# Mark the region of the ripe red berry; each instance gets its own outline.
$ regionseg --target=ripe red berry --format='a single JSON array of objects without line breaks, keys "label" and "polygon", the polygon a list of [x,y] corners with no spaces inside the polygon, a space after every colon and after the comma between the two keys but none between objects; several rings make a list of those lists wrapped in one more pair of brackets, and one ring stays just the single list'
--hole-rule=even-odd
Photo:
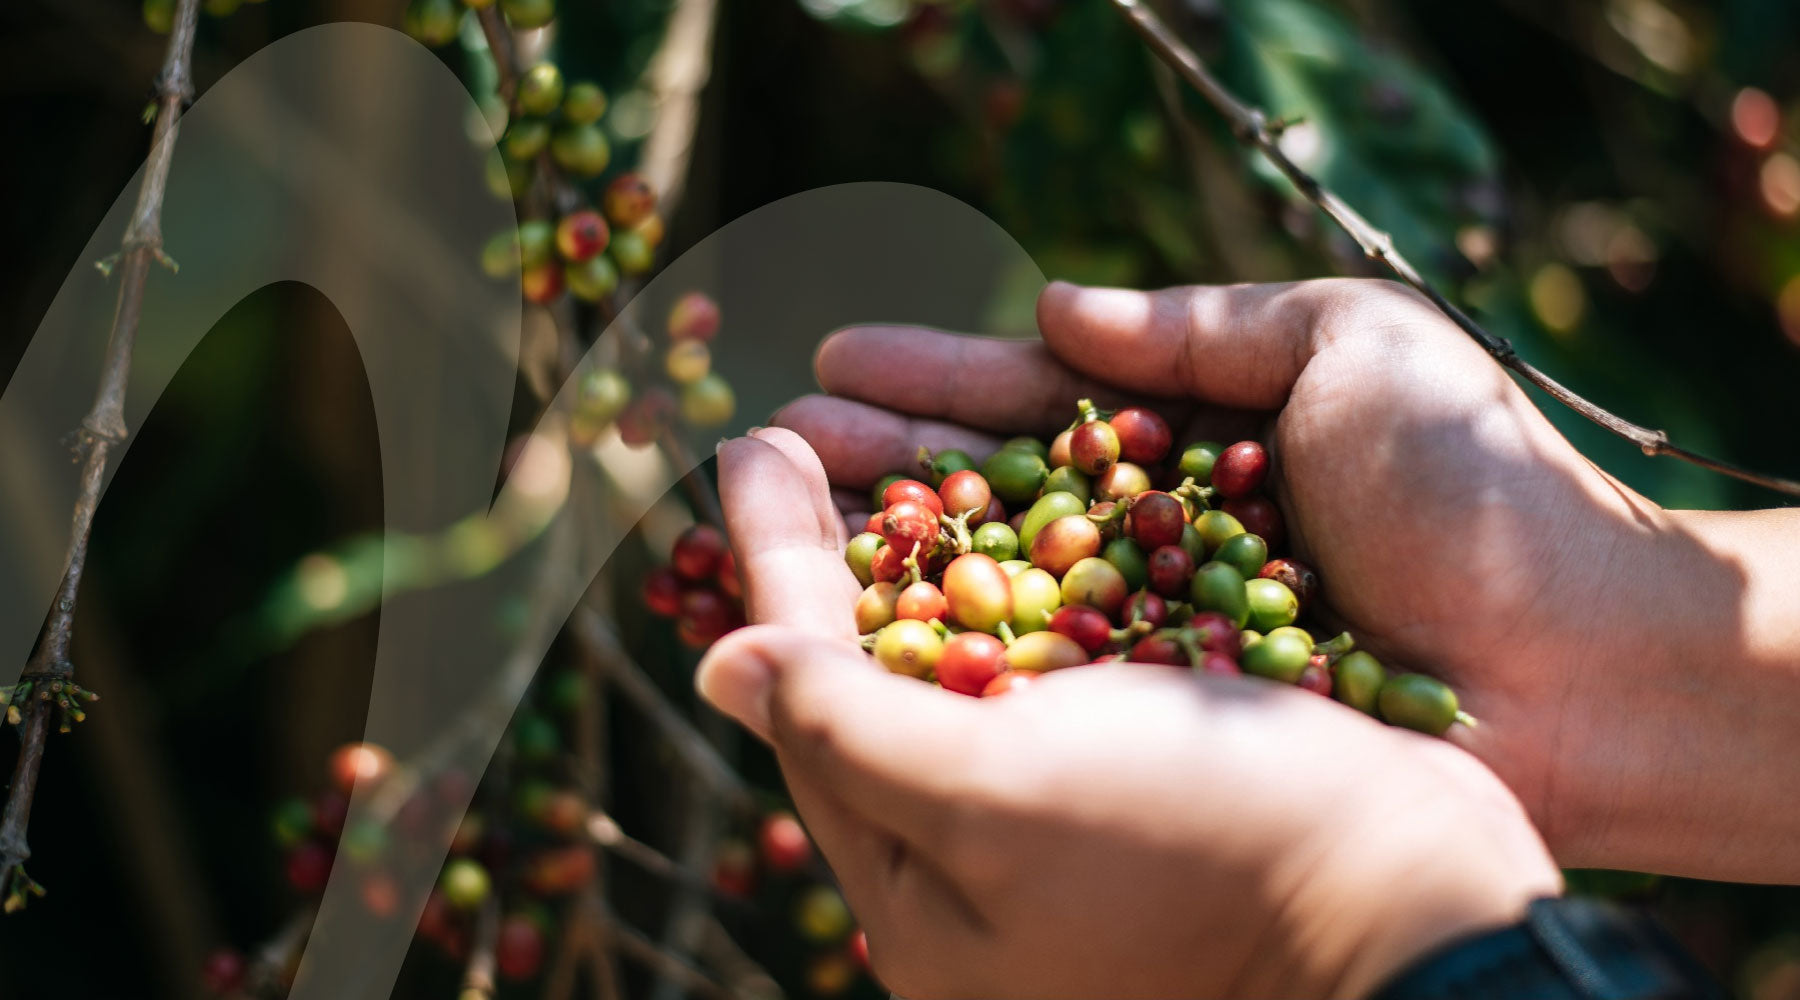
[{"label": "ripe red berry", "polygon": [[1242,672],[1235,659],[1221,652],[1208,650],[1203,652],[1199,668],[1202,673],[1221,676],[1239,676]]},{"label": "ripe red berry", "polygon": [[656,198],[654,190],[644,178],[635,173],[627,173],[619,176],[609,184],[603,196],[603,205],[607,218],[617,227],[629,229],[642,222],[655,212]]},{"label": "ripe red berry", "polygon": [[1131,501],[1126,532],[1146,551],[1152,551],[1160,547],[1178,545],[1186,522],[1185,509],[1175,497],[1167,493],[1156,491],[1147,491],[1136,495]]},{"label": "ripe red berry", "polygon": [[1147,558],[1149,586],[1157,593],[1166,598],[1180,598],[1187,595],[1195,567],[1192,557],[1178,545],[1166,545],[1153,550]]},{"label": "ripe red berry", "polygon": [[865,973],[872,971],[869,955],[869,948],[866,932],[860,927],[852,936],[849,942],[848,949],[850,956]]},{"label": "ripe red berry", "polygon": [[929,509],[934,518],[944,513],[944,506],[941,499],[932,487],[916,479],[902,479],[892,483],[884,490],[882,500],[884,508],[890,509],[895,505],[903,501],[914,501]]},{"label": "ripe red berry", "polygon": [[595,256],[604,250],[610,238],[610,231],[605,220],[599,213],[589,209],[583,209],[562,217],[556,229],[555,240],[559,254],[569,262],[583,261]]},{"label": "ripe red berry", "polygon": [[979,696],[1000,673],[1001,659],[1007,647],[998,639],[982,632],[966,632],[951,636],[946,643],[936,666],[937,679],[944,689],[971,696]]},{"label": "ripe red berry", "polygon": [[434,887],[430,892],[423,908],[417,928],[417,933],[420,937],[434,941],[442,941],[455,930],[455,914],[442,890]]},{"label": "ripe red berry", "polygon": [[916,551],[923,554],[934,546],[940,534],[938,514],[923,503],[911,500],[902,500],[888,507],[883,518],[882,533],[889,546],[907,555]]},{"label": "ripe red berry", "polygon": [[573,845],[541,851],[524,868],[524,878],[527,888],[540,895],[559,896],[571,894],[590,884],[595,874],[595,863],[592,849],[581,845]]},{"label": "ripe red berry", "polygon": [[1134,644],[1128,655],[1128,659],[1132,662],[1178,666],[1189,666],[1189,656],[1172,637],[1157,635],[1149,635]]},{"label": "ripe red berry", "polygon": [[771,870],[784,873],[797,871],[807,865],[813,857],[813,848],[810,839],[796,817],[790,813],[781,810],[766,817],[759,831],[758,842],[764,865]]},{"label": "ripe red berry", "polygon": [[334,853],[327,847],[315,841],[309,841],[299,845],[290,852],[286,860],[285,873],[290,886],[298,892],[309,895],[321,892],[327,883],[334,861]]},{"label": "ripe red berry", "polygon": [[1228,447],[1218,457],[1212,470],[1212,484],[1220,496],[1231,498],[1245,497],[1260,488],[1266,479],[1269,468],[1268,454],[1261,444],[1254,441],[1242,441]]},{"label": "ripe red berry", "polygon": [[1332,695],[1333,683],[1326,656],[1322,654],[1314,654],[1295,682],[1297,687],[1328,697]]},{"label": "ripe red berry", "polygon": [[730,839],[721,844],[715,857],[712,872],[712,884],[720,891],[731,896],[748,897],[755,887],[755,851],[742,840]]},{"label": "ripe red berry", "polygon": [[683,594],[679,631],[683,642],[694,648],[705,648],[735,626],[735,610],[722,595],[711,589],[696,588]]},{"label": "ripe red berry", "polygon": [[659,616],[673,618],[680,613],[683,594],[683,586],[680,578],[673,568],[665,566],[656,568],[645,578],[642,588],[642,597],[648,609]]},{"label": "ripe red berry", "polygon": [[359,897],[365,909],[372,915],[380,919],[386,919],[395,915],[398,911],[400,903],[400,888],[393,876],[385,872],[370,872],[362,881],[359,887]]},{"label": "ripe red berry", "polygon": [[929,621],[933,619],[944,621],[948,619],[948,604],[942,591],[934,583],[919,581],[908,586],[897,595],[895,606],[896,618]]},{"label": "ripe red berry", "polygon": [[981,697],[991,697],[1022,689],[1036,680],[1036,675],[1028,672],[1004,670],[993,678],[981,691]]},{"label": "ripe red berry", "polygon": [[1120,443],[1118,435],[1110,424],[1096,420],[1083,424],[1072,431],[1069,447],[1072,464],[1080,471],[1091,476],[1100,475],[1112,467],[1120,458]]},{"label": "ripe red berry", "polygon": [[1319,590],[1319,576],[1309,566],[1294,559],[1281,558],[1267,561],[1257,575],[1264,579],[1271,579],[1282,583],[1294,594],[1303,612]]},{"label": "ripe red berry", "polygon": [[728,544],[723,532],[709,524],[698,523],[685,530],[674,543],[671,554],[671,567],[689,581],[704,581],[716,574],[728,550]]},{"label": "ripe red berry", "polygon": [[562,267],[552,264],[546,264],[542,266],[524,269],[521,276],[521,291],[527,301],[540,305],[548,305],[554,302],[562,293],[564,286],[564,276]]},{"label": "ripe red berry", "polygon": [[908,573],[904,561],[906,554],[890,546],[883,546],[877,550],[871,559],[870,568],[873,581],[877,583],[895,583]]},{"label": "ripe red berry", "polygon": [[978,471],[971,470],[961,470],[946,476],[938,490],[943,512],[952,517],[957,517],[967,513],[978,515],[988,510],[994,498],[990,486]]},{"label": "ripe red berry", "polygon": [[881,510],[869,515],[863,530],[871,533],[880,534],[882,522],[885,516],[885,510]]},{"label": "ripe red berry", "polygon": [[385,749],[373,743],[350,743],[338,748],[330,757],[328,769],[335,787],[347,795],[351,793],[357,782],[376,784],[391,773],[394,763],[392,755]]},{"label": "ripe red berry", "polygon": [[1219,612],[1207,611],[1197,614],[1187,622],[1184,628],[1195,633],[1198,643],[1202,649],[1221,653],[1234,660],[1242,653],[1242,634],[1234,620]]},{"label": "ripe red berry", "polygon": [[1153,411],[1140,407],[1128,407],[1117,412],[1109,421],[1120,441],[1120,460],[1142,465],[1152,464],[1160,461],[1167,455],[1172,443],[1172,432],[1166,421]]},{"label": "ripe red berry", "polygon": [[1127,625],[1141,621],[1148,624],[1153,628],[1161,628],[1166,621],[1168,613],[1167,604],[1161,596],[1149,590],[1141,590],[1129,597],[1122,616]]},{"label": "ripe red berry", "polygon": [[1071,638],[1090,654],[1097,654],[1111,639],[1111,623],[1105,614],[1095,608],[1084,605],[1069,604],[1059,608],[1052,614],[1048,624],[1049,630]]},{"label": "ripe red berry", "polygon": [[1007,514],[1003,503],[999,497],[993,497],[984,513],[978,518],[971,518],[970,523],[971,528],[988,523],[999,522],[1003,523],[1007,521]]},{"label": "ripe red berry", "polygon": [[1096,556],[1102,547],[1099,529],[1084,515],[1070,515],[1053,520],[1039,529],[1030,546],[1030,562],[1059,578],[1082,559]]},{"label": "ripe red berry", "polygon": [[1285,524],[1279,509],[1270,499],[1261,495],[1229,499],[1220,506],[1223,511],[1237,518],[1247,532],[1262,537],[1270,550],[1279,550],[1285,539]]},{"label": "ripe red berry", "polygon": [[242,954],[233,949],[221,948],[210,953],[205,960],[201,973],[202,984],[207,992],[217,996],[235,992],[242,986],[247,970],[247,962]]},{"label": "ripe red berry", "polygon": [[510,915],[502,923],[499,930],[495,953],[497,968],[502,977],[516,982],[532,979],[541,967],[545,952],[545,942],[543,932],[536,922],[524,915]]},{"label": "ripe red berry", "polygon": [[727,596],[735,600],[741,600],[743,595],[741,577],[738,572],[734,553],[728,547],[721,557],[716,574],[716,581],[720,590]]},{"label": "ripe red berry", "polygon": [[721,314],[715,300],[698,291],[685,294],[672,306],[667,325],[669,336],[677,340],[691,339],[704,341],[713,339],[721,325]]},{"label": "ripe red berry", "polygon": [[621,439],[628,446],[641,448],[655,443],[672,424],[678,409],[678,404],[674,396],[662,386],[653,386],[632,400],[618,418],[617,425]]}]

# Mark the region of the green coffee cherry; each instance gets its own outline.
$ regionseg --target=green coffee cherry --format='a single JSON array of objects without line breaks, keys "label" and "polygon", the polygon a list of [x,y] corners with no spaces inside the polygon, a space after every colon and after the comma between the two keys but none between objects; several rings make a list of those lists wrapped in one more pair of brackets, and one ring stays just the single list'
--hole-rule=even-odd
[{"label": "green coffee cherry", "polygon": [[884,495],[888,487],[894,483],[910,478],[899,474],[891,474],[880,478],[871,491],[872,510],[879,513],[885,509]]},{"label": "green coffee cherry", "polygon": [[1040,530],[1052,521],[1065,516],[1084,515],[1087,511],[1087,503],[1073,494],[1060,491],[1046,493],[1031,506],[1021,524],[1018,534],[1020,550],[1028,552],[1031,544]]},{"label": "green coffee cherry", "polygon": [[1013,602],[1012,630],[1019,635],[1046,629],[1049,614],[1061,606],[1061,586],[1056,578],[1042,569],[1032,567],[1013,576],[1011,582]]},{"label": "green coffee cherry", "polygon": [[1262,639],[1244,650],[1239,663],[1245,672],[1290,684],[1298,680],[1311,658],[1313,642],[1309,634],[1295,628],[1278,628],[1264,635]]},{"label": "green coffee cherry", "polygon": [[555,0],[502,0],[502,10],[514,29],[526,30],[542,27],[555,18]]},{"label": "green coffee cherry", "polygon": [[944,479],[955,472],[976,469],[977,466],[972,457],[960,449],[947,449],[933,455],[930,461],[928,475],[930,484],[935,487],[942,485]]},{"label": "green coffee cherry", "polygon": [[512,161],[522,163],[534,159],[550,143],[551,131],[549,124],[541,119],[521,119],[511,123],[502,138],[501,147],[504,155]]},{"label": "green coffee cherry", "polygon": [[1333,693],[1337,699],[1357,710],[1373,716],[1377,714],[1380,690],[1387,678],[1386,670],[1375,657],[1365,651],[1355,650],[1340,658],[1336,664]]},{"label": "green coffee cherry", "polygon": [[1008,524],[1001,522],[992,522],[979,526],[972,534],[972,551],[987,555],[1002,563],[1015,559],[1020,551],[1020,539]]},{"label": "green coffee cherry", "polygon": [[995,494],[1008,506],[1029,503],[1037,495],[1049,472],[1043,459],[1034,452],[1016,448],[1007,450],[1003,448],[988,459],[981,471]]},{"label": "green coffee cherry", "polygon": [[1251,579],[1246,581],[1244,587],[1249,610],[1249,623],[1252,628],[1265,632],[1291,625],[1298,616],[1298,601],[1290,589],[1278,581],[1266,579]]},{"label": "green coffee cherry", "polygon": [[1221,510],[1209,510],[1202,513],[1193,525],[1201,537],[1209,554],[1216,553],[1223,544],[1231,537],[1245,533],[1243,525],[1233,516]]},{"label": "green coffee cherry", "polygon": [[1422,674],[1400,674],[1388,678],[1379,690],[1378,705],[1381,717],[1389,723],[1432,735],[1442,735],[1459,717],[1458,700],[1454,691],[1440,681]]},{"label": "green coffee cherry", "polygon": [[522,267],[518,230],[511,230],[495,234],[484,245],[481,256],[482,270],[491,278],[499,279],[518,274]]},{"label": "green coffee cherry", "polygon": [[1136,542],[1128,538],[1118,538],[1106,544],[1102,551],[1102,557],[1119,571],[1125,579],[1128,591],[1135,591],[1145,588],[1149,575],[1147,556]]},{"label": "green coffee cherry", "polygon": [[654,248],[635,230],[614,231],[609,247],[609,251],[620,269],[624,274],[636,276],[648,272],[654,263]]},{"label": "green coffee cherry", "polygon": [[1192,524],[1184,524],[1179,544],[1196,566],[1207,561],[1206,546],[1203,538]]},{"label": "green coffee cherry", "polygon": [[557,129],[550,143],[552,157],[559,166],[579,177],[588,178],[596,177],[603,173],[610,162],[611,153],[610,144],[598,126],[593,124],[571,124]]},{"label": "green coffee cherry", "polygon": [[539,218],[519,223],[518,236],[522,266],[528,269],[540,267],[550,261],[554,252],[554,227],[548,222]]},{"label": "green coffee cherry", "polygon": [[711,373],[683,387],[680,396],[680,412],[683,420],[694,427],[709,428],[721,426],[729,422],[735,413],[735,394],[727,381],[716,373]]},{"label": "green coffee cherry", "polygon": [[1218,442],[1204,441],[1188,445],[1184,450],[1179,462],[1179,469],[1182,475],[1193,478],[1200,486],[1209,485],[1213,467],[1218,456],[1226,447]]},{"label": "green coffee cherry", "polygon": [[1063,492],[1076,496],[1085,504],[1091,502],[1092,488],[1090,478],[1071,466],[1060,466],[1050,471],[1042,488],[1045,495],[1055,492]]},{"label": "green coffee cherry", "polygon": [[615,369],[603,367],[592,370],[584,375],[578,389],[577,411],[582,418],[600,426],[611,423],[628,405],[632,396],[631,383]]},{"label": "green coffee cherry", "polygon": [[575,124],[590,124],[598,121],[605,113],[607,106],[607,99],[603,90],[595,83],[588,81],[580,81],[568,86],[563,103],[562,111],[565,121]]},{"label": "green coffee cherry", "polygon": [[1037,455],[1041,460],[1048,461],[1049,450],[1047,445],[1039,439],[1028,436],[1020,436],[1008,440],[1001,446],[1001,450],[1021,450]]},{"label": "green coffee cherry", "polygon": [[[175,7],[175,0],[144,0],[141,10],[143,21],[154,33],[167,34],[172,30]],[[410,23],[407,30],[412,33]]]},{"label": "green coffee cherry", "polygon": [[591,303],[599,302],[616,290],[619,282],[619,272],[613,261],[604,254],[596,254],[591,257],[568,264],[565,268],[565,284],[570,294],[583,301]]},{"label": "green coffee cherry", "polygon": [[1220,612],[1241,628],[1248,622],[1249,608],[1243,577],[1233,566],[1219,562],[1208,562],[1198,567],[1190,585],[1190,599],[1195,609]]},{"label": "green coffee cherry", "polygon": [[874,582],[870,564],[876,552],[884,543],[883,536],[872,532],[863,532],[854,537],[846,548],[845,559],[847,564],[860,584],[866,588]]},{"label": "green coffee cherry", "polygon": [[1268,558],[1268,549],[1266,543],[1260,536],[1246,532],[1228,537],[1218,547],[1212,558],[1233,565],[1247,581],[1257,577]]},{"label": "green coffee cherry", "polygon": [[545,62],[533,66],[520,78],[516,97],[517,105],[523,114],[535,116],[547,116],[556,110],[564,97],[564,81],[560,70],[555,63]]}]

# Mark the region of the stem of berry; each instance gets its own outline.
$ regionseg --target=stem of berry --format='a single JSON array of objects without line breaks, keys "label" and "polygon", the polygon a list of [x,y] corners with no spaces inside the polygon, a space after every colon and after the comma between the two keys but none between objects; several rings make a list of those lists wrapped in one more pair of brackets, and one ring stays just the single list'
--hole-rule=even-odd
[{"label": "stem of berry", "polygon": [[1334,665],[1341,658],[1355,648],[1354,637],[1347,631],[1314,646],[1314,653],[1325,655],[1328,663]]}]

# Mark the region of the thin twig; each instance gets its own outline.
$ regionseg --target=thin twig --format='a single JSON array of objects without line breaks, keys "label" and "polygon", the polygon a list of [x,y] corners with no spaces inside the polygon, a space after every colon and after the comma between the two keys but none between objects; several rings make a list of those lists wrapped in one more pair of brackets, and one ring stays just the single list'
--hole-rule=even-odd
[{"label": "thin twig", "polygon": [[52,711],[62,709],[67,717],[66,694],[74,668],[70,656],[73,621],[95,516],[111,449],[125,439],[124,401],[147,280],[153,263],[172,265],[163,250],[160,219],[182,110],[193,95],[191,60],[200,0],[179,0],[165,57],[155,83],[154,125],[151,148],[136,204],[118,255],[119,292],[100,383],[93,406],[78,432],[78,445],[85,453],[64,574],[37,650],[23,678],[33,683],[33,696],[23,711],[21,748],[0,828],[0,895],[23,901],[14,884],[36,889],[21,867],[30,855],[26,834]]},{"label": "thin twig", "polygon": [[464,974],[460,1000],[492,1000],[497,990],[497,949],[500,921],[500,904],[498,892],[492,892],[483,903],[478,917],[473,944]]},{"label": "thin twig", "polygon": [[654,847],[627,834],[611,816],[602,810],[594,809],[583,826],[587,836],[594,844],[620,857],[648,873],[687,889],[718,898],[726,903],[733,901],[714,886],[704,874],[673,859]]},{"label": "thin twig", "polygon": [[244,987],[239,991],[242,996],[261,999],[285,996],[286,990],[284,983],[286,974],[309,937],[317,916],[317,904],[309,904],[300,908],[278,932],[256,951],[245,977]]},{"label": "thin twig", "polygon": [[775,979],[747,953],[718,919],[709,914],[703,921],[703,937],[700,949],[711,967],[718,969],[730,989],[742,995],[770,1000],[779,1000],[783,995],[783,991]]},{"label": "thin twig", "polygon": [[1111,0],[1156,54],[1223,116],[1240,142],[1259,151],[1296,189],[1357,243],[1367,257],[1380,263],[1433,304],[1502,365],[1590,421],[1637,446],[1646,456],[1669,456],[1785,494],[1800,496],[1800,481],[1763,474],[1702,455],[1672,443],[1666,431],[1647,428],[1623,419],[1572,391],[1520,357],[1508,341],[1487,331],[1441,294],[1394,245],[1390,235],[1374,226],[1351,206],[1292,161],[1279,147],[1279,127],[1260,109],[1244,103],[1221,84],[1194,53],[1140,0]]},{"label": "thin twig", "polygon": [[606,922],[621,953],[646,966],[665,979],[676,983],[689,992],[709,1000],[739,1000],[739,994],[720,984],[685,958],[667,951],[641,932],[614,917],[607,915]]}]

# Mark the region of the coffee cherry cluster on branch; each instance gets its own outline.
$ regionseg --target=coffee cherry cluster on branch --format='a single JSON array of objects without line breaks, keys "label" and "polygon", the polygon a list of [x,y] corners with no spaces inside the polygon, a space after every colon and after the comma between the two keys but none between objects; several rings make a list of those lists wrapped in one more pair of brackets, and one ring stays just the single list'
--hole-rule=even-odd
[{"label": "coffee cherry cluster on branch", "polygon": [[[143,0],[141,11],[145,24],[158,34],[168,34],[172,29],[178,0]],[[208,15],[217,18],[227,17],[247,3],[260,3],[264,0],[204,0],[200,9]]]},{"label": "coffee cherry cluster on branch", "polygon": [[734,556],[722,531],[708,524],[695,524],[682,533],[672,547],[669,564],[653,570],[644,580],[640,594],[647,608],[656,615],[676,621],[678,638],[692,649],[703,650],[730,631],[745,624],[741,585]]},{"label": "coffee cherry cluster on branch", "polygon": [[736,413],[736,395],[729,382],[712,368],[711,339],[718,334],[721,314],[716,303],[702,292],[688,292],[677,301],[667,317],[666,338],[646,339],[647,353],[630,357],[624,364],[596,364],[578,376],[575,404],[570,423],[571,444],[583,448],[593,446],[607,428],[616,424],[622,443],[635,448],[650,447],[677,424],[706,430],[727,424]]},{"label": "coffee cherry cluster on branch", "polygon": [[1392,673],[1346,633],[1324,639],[1302,624],[1319,599],[1320,579],[1310,567],[1282,553],[1286,533],[1279,508],[1264,494],[1271,455],[1256,441],[1192,443],[1175,454],[1171,429],[1157,413],[1138,406],[1104,414],[1084,399],[1073,424],[1049,442],[1016,438],[979,465],[963,451],[921,452],[922,477],[887,476],[874,490],[875,513],[846,549],[846,562],[865,588],[853,611],[866,646],[886,668],[968,695],[994,695],[1019,688],[1047,671],[1097,662],[1128,661],[1185,667],[1208,674],[1249,674],[1305,688],[1397,725],[1439,735],[1466,717],[1449,687],[1423,674]]}]

